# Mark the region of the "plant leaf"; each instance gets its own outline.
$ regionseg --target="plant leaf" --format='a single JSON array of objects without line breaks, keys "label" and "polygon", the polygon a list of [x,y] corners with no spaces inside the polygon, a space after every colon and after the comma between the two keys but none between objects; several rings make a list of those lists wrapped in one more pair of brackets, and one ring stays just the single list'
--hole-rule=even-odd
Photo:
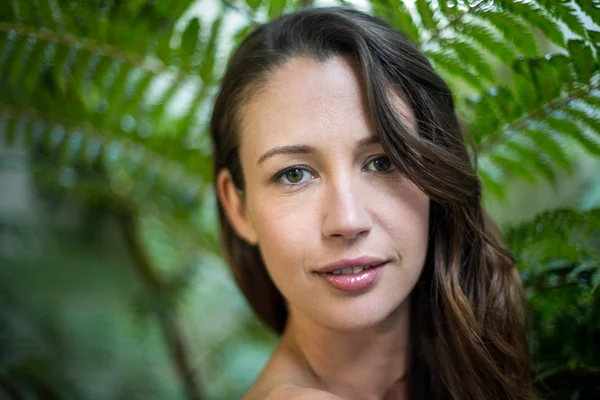
[{"label": "plant leaf", "polygon": [[478,9],[474,15],[491,24],[502,34],[505,40],[509,41],[526,56],[534,56],[538,53],[536,40],[529,27],[520,20],[511,14],[505,11],[498,11],[486,9]]},{"label": "plant leaf", "polygon": [[416,8],[421,18],[421,21],[424,27],[428,29],[433,31],[437,29],[438,22],[435,17],[432,9],[430,6],[430,2],[426,0],[416,0]]},{"label": "plant leaf", "polygon": [[564,36],[559,26],[552,19],[547,16],[541,8],[536,7],[530,3],[526,3],[522,1],[504,0],[497,1],[506,10],[522,18],[527,22],[541,31],[551,41],[555,44],[561,47],[565,47],[565,41]]}]

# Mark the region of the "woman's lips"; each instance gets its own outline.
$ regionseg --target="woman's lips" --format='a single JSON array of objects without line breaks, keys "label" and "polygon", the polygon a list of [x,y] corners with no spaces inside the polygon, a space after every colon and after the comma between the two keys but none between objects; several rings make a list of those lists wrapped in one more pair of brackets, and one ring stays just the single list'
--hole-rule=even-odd
[{"label": "woman's lips", "polygon": [[339,290],[347,292],[352,292],[364,290],[374,284],[379,278],[387,262],[386,262],[352,274],[316,273],[321,277],[331,286]]}]

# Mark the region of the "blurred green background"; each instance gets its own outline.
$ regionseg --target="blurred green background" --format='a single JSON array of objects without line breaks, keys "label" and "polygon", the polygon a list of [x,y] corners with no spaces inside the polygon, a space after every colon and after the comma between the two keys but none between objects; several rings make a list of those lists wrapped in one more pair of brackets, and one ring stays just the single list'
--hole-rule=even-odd
[{"label": "blurred green background", "polygon": [[595,0],[486,0],[414,1],[381,0],[313,2],[309,0],[1,0],[0,5],[0,399],[239,399],[267,360],[276,340],[254,317],[234,283],[222,259],[216,220],[207,122],[218,83],[231,50],[257,24],[299,7],[343,4],[377,14],[416,41],[454,90],[458,109],[473,137],[486,206],[500,224],[518,263],[531,306],[531,346],[535,384],[540,394],[547,399],[600,399],[600,143],[599,2]]}]

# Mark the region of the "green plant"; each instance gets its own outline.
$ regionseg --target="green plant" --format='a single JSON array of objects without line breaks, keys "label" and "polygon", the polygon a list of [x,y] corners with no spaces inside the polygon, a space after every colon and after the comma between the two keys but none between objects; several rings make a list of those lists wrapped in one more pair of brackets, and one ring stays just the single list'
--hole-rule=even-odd
[{"label": "green plant", "polygon": [[[209,20],[203,13],[193,14],[192,0],[151,1],[147,0],[13,0],[0,3],[0,155],[19,148],[28,156],[21,162],[7,156],[0,159],[1,168],[24,168],[54,196],[77,196],[93,211],[115,215],[133,258],[137,275],[150,295],[142,307],[157,316],[172,351],[172,358],[190,398],[199,398],[203,389],[191,369],[174,314],[191,272],[189,254],[220,254],[211,195],[210,147],[205,127],[219,78],[232,45],[239,42],[257,23],[312,2],[299,0],[227,0],[201,3],[200,7],[215,6],[216,17]],[[557,186],[563,173],[573,177],[580,162],[575,148],[582,147],[592,156],[600,158],[600,3],[596,0],[555,1],[469,0],[416,0],[414,9],[397,0],[369,0],[368,7],[418,43],[455,92],[458,109],[473,138],[474,150],[478,155],[478,171],[487,201],[508,198],[514,179],[537,185],[546,181]],[[516,253],[534,310],[532,343],[539,381],[546,384],[556,377],[567,380],[555,393],[590,393],[600,369],[597,286],[600,279],[597,210],[582,214],[574,209],[546,213],[520,225],[504,228],[512,250]],[[147,234],[148,221],[154,221],[159,232],[169,232],[169,239],[159,243]],[[583,248],[555,235],[566,231],[585,236]],[[567,385],[574,376],[585,376],[577,385]],[[550,308],[555,301],[566,308]],[[566,339],[563,332],[578,332]],[[232,33],[230,21],[238,21]]]}]

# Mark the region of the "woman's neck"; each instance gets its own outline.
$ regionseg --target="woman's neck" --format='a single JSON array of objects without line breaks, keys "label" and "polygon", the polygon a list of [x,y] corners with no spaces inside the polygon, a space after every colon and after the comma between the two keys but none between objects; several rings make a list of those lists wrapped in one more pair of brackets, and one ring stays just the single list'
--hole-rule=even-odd
[{"label": "woman's neck", "polygon": [[408,298],[395,312],[379,325],[358,331],[341,331],[321,326],[292,309],[280,345],[280,350],[288,352],[313,379],[320,389],[328,391],[348,400],[403,400],[408,398],[406,376],[407,366],[410,312]]}]

